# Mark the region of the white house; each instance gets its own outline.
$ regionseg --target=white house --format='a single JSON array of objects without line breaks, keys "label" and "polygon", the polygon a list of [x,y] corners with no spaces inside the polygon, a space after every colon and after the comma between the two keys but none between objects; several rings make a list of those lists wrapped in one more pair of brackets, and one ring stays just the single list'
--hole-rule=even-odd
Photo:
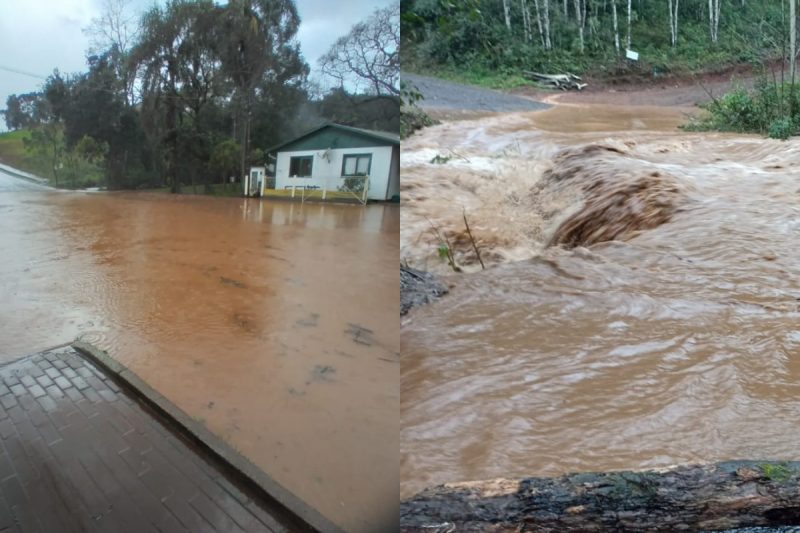
[{"label": "white house", "polygon": [[298,137],[268,149],[266,154],[275,154],[275,188],[279,190],[295,188],[334,191],[363,191],[367,185],[367,198],[371,200],[391,200],[399,198],[399,157],[400,143],[399,134],[373,131],[331,123],[327,123],[303,134]]}]

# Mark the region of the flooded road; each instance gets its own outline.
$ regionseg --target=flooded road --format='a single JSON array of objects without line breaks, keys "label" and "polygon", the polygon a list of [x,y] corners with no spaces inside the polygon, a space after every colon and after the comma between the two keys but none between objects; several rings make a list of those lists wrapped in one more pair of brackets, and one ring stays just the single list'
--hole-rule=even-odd
[{"label": "flooded road", "polygon": [[138,193],[73,193],[45,190],[0,174],[0,314],[0,356],[5,360],[79,337],[106,350],[281,483],[348,531],[374,531],[397,505],[399,300],[397,276],[399,213],[397,206],[306,205],[248,200]]},{"label": "flooded road", "polygon": [[[800,145],[752,136],[682,133],[674,127],[685,120],[682,110],[565,106],[546,111],[448,123],[424,131],[404,145],[401,256],[412,265],[437,271],[453,286],[448,297],[411,312],[401,326],[401,496],[408,497],[426,486],[452,481],[614,469],[634,469],[738,458],[800,459],[800,358],[800,179],[795,169],[800,162]],[[450,238],[458,264],[471,274],[456,275],[438,257],[431,225]],[[463,234],[462,205],[489,268],[482,272]],[[436,153],[450,157],[446,163],[431,163]]]}]

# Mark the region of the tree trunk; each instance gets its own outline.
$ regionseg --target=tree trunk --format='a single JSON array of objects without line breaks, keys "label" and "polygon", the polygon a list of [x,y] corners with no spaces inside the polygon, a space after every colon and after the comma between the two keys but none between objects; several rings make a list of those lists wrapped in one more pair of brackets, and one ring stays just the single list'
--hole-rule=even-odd
[{"label": "tree trunk", "polygon": [[711,41],[714,42],[713,19],[713,0],[708,0],[709,25],[710,35]]},{"label": "tree trunk", "polygon": [[673,47],[675,47],[677,43],[678,31],[678,4],[679,0],[672,0],[668,0],[669,18],[670,27],[671,45]]},{"label": "tree trunk", "polygon": [[249,143],[250,115],[250,110],[251,106],[249,90],[244,96],[244,102],[242,108],[242,116],[240,120],[241,134],[240,168],[240,179],[244,180],[244,176],[249,172],[246,166]]},{"label": "tree trunk", "polygon": [[534,5],[536,13],[537,23],[541,41],[543,48],[547,49],[543,28],[541,12],[539,4],[539,0],[534,0]]},{"label": "tree trunk", "polygon": [[527,0],[520,0],[520,5],[522,13],[523,25],[524,32],[525,36],[525,41],[529,43],[532,39],[532,34],[530,26],[529,12],[527,4]]},{"label": "tree trunk", "polygon": [[797,55],[796,34],[797,36],[796,27],[796,0],[789,0],[790,14],[790,49],[789,53],[790,65],[790,78],[792,85],[794,85],[796,70]]},{"label": "tree trunk", "polygon": [[549,0],[543,0],[543,22],[544,30],[545,50],[552,50],[552,44],[550,36],[550,19],[549,4]]},{"label": "tree trunk", "polygon": [[503,0],[503,5],[505,20],[505,24],[507,28],[508,31],[511,31],[510,8],[509,3],[508,5],[508,0]]},{"label": "tree trunk", "polygon": [[[581,0],[582,11],[581,22],[581,28],[583,34],[585,31],[586,24],[587,18],[587,3],[591,0]],[[590,32],[591,30],[593,28],[590,28]]]},{"label": "tree trunk", "polygon": [[716,464],[683,466],[660,471],[571,474],[556,478],[532,478],[449,484],[428,489],[401,503],[401,531],[427,533],[446,531],[508,533],[522,531],[556,532],[567,531],[689,531],[727,529],[746,527],[800,524],[800,462],[731,461]]},{"label": "tree trunk", "polygon": [[563,11],[565,20],[569,19],[568,18],[568,0],[563,0]]},{"label": "tree trunk", "polygon": [[720,10],[720,0],[709,0],[709,16],[710,34],[711,42],[715,43],[718,42],[718,30]]},{"label": "tree trunk", "polygon": [[628,0],[627,7],[627,30],[626,45],[626,49],[631,49],[631,24],[632,16],[631,18],[632,4],[632,0]]},{"label": "tree trunk", "polygon": [[580,50],[582,53],[584,50],[584,23],[583,19],[581,6],[582,0],[574,0],[575,9],[576,13],[576,19],[578,23]]},{"label": "tree trunk", "polygon": [[616,0],[611,0],[612,13],[614,36],[614,42],[616,54],[619,58],[620,52],[620,43],[618,27],[618,22],[616,4]]}]

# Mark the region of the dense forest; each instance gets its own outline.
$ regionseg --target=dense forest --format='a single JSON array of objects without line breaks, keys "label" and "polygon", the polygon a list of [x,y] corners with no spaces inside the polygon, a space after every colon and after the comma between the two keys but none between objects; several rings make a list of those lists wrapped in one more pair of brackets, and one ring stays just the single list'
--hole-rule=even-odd
[{"label": "dense forest", "polygon": [[[738,87],[723,96],[709,94],[711,101],[705,105],[708,113],[686,125],[687,129],[756,132],[783,139],[800,133],[800,84],[796,74],[797,53],[796,0],[772,0],[761,2],[740,0],[469,0],[456,3],[445,0],[401,0],[401,27],[404,69],[498,87],[530,84],[530,73],[586,73],[606,83],[647,83],[669,76],[690,78],[707,73],[721,73],[733,67],[756,80],[753,88]],[[406,92],[413,101],[414,87],[405,87]]]},{"label": "dense forest", "polygon": [[293,0],[232,0],[221,6],[210,0],[170,0],[163,6],[153,6],[140,18],[129,15],[126,0],[107,0],[103,14],[86,31],[92,35],[92,47],[87,57],[88,72],[70,74],[54,71],[40,91],[10,96],[3,112],[8,129],[18,131],[28,154],[38,163],[33,170],[47,169],[55,185],[71,187],[93,185],[91,175],[110,189],[166,186],[177,193],[183,185],[224,183],[229,176],[242,176],[249,164],[265,164],[265,149],[327,120],[375,130],[399,131],[399,14],[397,6],[379,9],[342,35],[319,62],[317,81],[310,81],[310,68],[302,56],[296,36],[301,22]]},{"label": "dense forest", "polygon": [[[496,84],[522,82],[520,75],[524,70],[579,73],[588,72],[609,77],[635,74],[651,76],[712,70],[743,63],[762,64],[766,59],[785,57],[789,44],[789,21],[792,1],[712,0],[468,0],[461,2],[442,0],[401,0],[401,11],[404,70],[458,70],[478,81],[482,78]],[[626,48],[638,53],[638,61],[626,60]]]}]

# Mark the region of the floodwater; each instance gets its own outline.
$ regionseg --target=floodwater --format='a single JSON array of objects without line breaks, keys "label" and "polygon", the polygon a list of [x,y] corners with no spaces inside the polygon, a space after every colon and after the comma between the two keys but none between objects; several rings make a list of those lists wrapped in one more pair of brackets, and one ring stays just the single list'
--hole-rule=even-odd
[{"label": "floodwater", "polygon": [[4,361],[79,337],[106,350],[149,382],[152,386],[229,443],[283,485],[348,531],[374,531],[397,506],[399,334],[397,277],[399,213],[397,206],[318,205],[141,193],[74,193],[46,190],[0,174],[0,324],[0,355]]},{"label": "floodwater", "polygon": [[[452,122],[424,131],[404,145],[401,260],[439,272],[452,287],[450,294],[430,305],[412,311],[401,325],[401,497],[407,497],[428,486],[444,482],[613,469],[637,469],[739,458],[800,460],[800,185],[800,144],[746,136],[678,132],[675,126],[685,120],[684,110],[561,106],[548,111]],[[464,274],[453,274],[437,255],[434,227],[449,240]],[[464,233],[463,206],[487,267],[483,272]],[[438,154],[450,158],[444,163],[430,162]]]}]

